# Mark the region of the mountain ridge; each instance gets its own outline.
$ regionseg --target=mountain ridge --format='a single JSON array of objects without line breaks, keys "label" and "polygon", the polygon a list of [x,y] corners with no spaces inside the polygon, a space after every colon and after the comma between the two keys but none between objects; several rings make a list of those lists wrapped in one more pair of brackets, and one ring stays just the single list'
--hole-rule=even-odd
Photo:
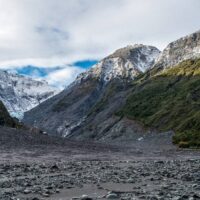
[{"label": "mountain ridge", "polygon": [[[120,49],[115,52],[101,61],[89,70],[79,75],[75,81],[63,92],[48,100],[25,114],[25,123],[31,124],[35,120],[38,127],[43,129],[52,134],[80,140],[84,139],[101,140],[125,139],[139,137],[139,135],[146,134],[152,131],[156,132],[154,126],[144,126],[143,121],[137,120],[127,121],[126,117],[121,115],[116,115],[122,108],[128,104],[129,97],[134,93],[135,87],[140,89],[147,80],[151,80],[152,76],[163,72],[172,66],[171,64],[178,64],[186,60],[200,57],[199,51],[200,43],[200,32],[196,32],[188,36],[184,37],[169,44],[161,53],[157,49],[157,56],[155,56],[152,63],[147,59],[145,72],[139,69],[140,64],[136,65],[133,64],[142,62],[138,58],[138,52],[143,55],[139,50],[142,45],[131,46]],[[151,109],[147,105],[146,110],[147,114]],[[152,94],[157,91],[159,93],[158,87],[163,85],[160,84]],[[138,97],[139,105],[143,100]],[[152,55],[150,54],[147,58],[152,58]],[[151,93],[151,87],[147,93]],[[133,60],[129,59],[130,54]],[[172,86],[176,83],[171,82]],[[189,88],[186,92],[190,93]],[[149,48],[146,45],[144,49]],[[145,100],[148,102],[151,98]],[[131,60],[131,65],[128,64]],[[158,103],[153,106],[158,106]],[[152,53],[154,51],[148,51]],[[162,131],[168,131],[167,129]]]},{"label": "mountain ridge", "polygon": [[168,68],[160,72],[154,73],[150,76],[140,77],[135,83],[132,93],[128,98],[126,103],[118,115],[142,122],[145,126],[152,127],[161,131],[167,131],[172,130],[176,132],[175,143],[180,145],[184,142],[185,147],[200,147],[200,137],[199,133],[200,129],[199,123],[200,117],[199,99],[200,95],[200,90],[199,86],[200,80],[200,58],[194,59],[185,60],[173,67]]},{"label": "mountain ridge", "polygon": [[[84,122],[88,115],[89,111],[96,103],[102,99],[112,81],[114,81],[117,88],[120,87],[124,87],[135,78],[138,74],[142,73],[138,67],[140,63],[140,58],[138,55],[139,54],[145,63],[146,60],[146,65],[142,65],[147,68],[154,63],[155,58],[159,55],[160,51],[154,47],[142,45],[137,45],[123,49],[123,54],[128,55],[129,59],[124,60],[122,56],[116,55],[116,51],[111,57],[108,56],[98,63],[93,67],[87,71],[79,75],[75,81],[62,92],[51,99],[41,104],[40,107],[33,109],[29,112],[25,113],[25,117],[24,119],[25,123],[32,123],[32,120],[36,121],[36,126],[46,129],[45,127],[48,127],[48,131],[52,134],[56,134],[64,136],[68,136],[79,126]],[[34,120],[31,116],[33,114],[35,116]],[[136,52],[132,55],[130,51]],[[135,58],[133,55],[137,55]],[[29,113],[32,113],[30,116]]]},{"label": "mountain ridge", "polygon": [[90,69],[80,74],[75,81],[76,83],[76,80],[84,79],[91,76],[96,77],[103,79],[106,82],[114,78],[120,77],[133,79],[135,77],[140,73],[145,71],[153,65],[155,60],[161,52],[155,47],[146,45],[141,45],[143,44],[137,45],[138,44],[134,45],[130,45],[126,47],[118,49],[113,53],[100,61]]},{"label": "mountain ridge", "polygon": [[22,118],[25,111],[27,111],[36,106],[40,103],[56,94],[58,91],[54,88],[48,85],[48,83],[43,81],[38,81],[31,78],[16,74],[5,72],[7,71],[0,71],[0,99],[4,104],[9,112],[13,117]]},{"label": "mountain ridge", "polygon": [[199,58],[200,56],[200,30],[198,31],[193,33],[176,40],[168,44],[167,46],[162,52],[156,61],[156,65],[152,67],[158,67],[165,68],[176,65],[177,64],[180,62],[185,60]]}]

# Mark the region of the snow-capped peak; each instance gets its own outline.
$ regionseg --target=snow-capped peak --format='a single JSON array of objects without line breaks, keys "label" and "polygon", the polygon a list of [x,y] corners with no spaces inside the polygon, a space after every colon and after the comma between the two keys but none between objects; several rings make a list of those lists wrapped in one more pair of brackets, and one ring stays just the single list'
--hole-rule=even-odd
[{"label": "snow-capped peak", "polygon": [[155,64],[155,67],[160,67],[165,68],[176,65],[177,64],[182,61],[189,59],[193,59],[198,58],[200,57],[200,30],[196,32],[181,38],[175,41],[170,43],[163,51],[158,58]]},{"label": "snow-capped peak", "polygon": [[95,77],[107,82],[115,78],[128,78],[133,79],[139,74],[144,72],[151,67],[154,63],[156,58],[159,56],[160,52],[156,47],[143,45],[141,44],[138,44],[134,45],[130,45],[126,47],[119,49],[109,56],[105,58],[95,65],[92,68],[78,76],[76,82],[79,81],[78,82],[89,77]]},{"label": "snow-capped peak", "polygon": [[58,90],[53,87],[49,86],[47,82],[34,80],[28,77],[23,77],[25,76],[9,73],[5,71],[0,71],[0,99],[4,104],[9,112],[13,117],[21,118],[23,117],[23,113],[31,109],[39,104],[45,100],[53,96],[59,92]]}]

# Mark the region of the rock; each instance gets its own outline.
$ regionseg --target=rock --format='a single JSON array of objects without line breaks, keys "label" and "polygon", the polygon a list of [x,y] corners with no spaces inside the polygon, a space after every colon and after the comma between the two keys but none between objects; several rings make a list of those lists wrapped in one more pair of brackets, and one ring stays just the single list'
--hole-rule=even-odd
[{"label": "rock", "polygon": [[42,193],[42,196],[44,197],[48,197],[51,196],[47,193]]},{"label": "rock", "polygon": [[159,199],[155,196],[150,195],[148,196],[144,199],[153,200],[157,200]]},{"label": "rock", "polygon": [[189,199],[189,196],[185,194],[181,196],[181,199]]},{"label": "rock", "polygon": [[118,199],[119,197],[117,196],[119,195],[113,192],[109,192],[106,197],[108,199]]},{"label": "rock", "polygon": [[192,181],[194,179],[188,174],[184,174],[181,178],[181,180],[186,181]]},{"label": "rock", "polygon": [[189,200],[195,200],[194,197],[189,197]]},{"label": "rock", "polygon": [[164,164],[164,161],[160,160],[158,160],[154,162],[156,163],[154,164]]},{"label": "rock", "polygon": [[50,169],[54,171],[55,170],[59,170],[59,168],[57,164],[54,164],[53,167],[52,165]]},{"label": "rock", "polygon": [[92,198],[87,195],[82,195],[81,198],[81,200],[92,200]]},{"label": "rock", "polygon": [[26,189],[24,190],[24,194],[28,194],[32,192],[30,191],[32,190]]},{"label": "rock", "polygon": [[57,190],[54,192],[59,193],[60,193],[60,190],[59,189],[55,189]]},{"label": "rock", "polygon": [[200,194],[194,194],[193,197],[195,199],[200,199]]},{"label": "rock", "polygon": [[129,178],[127,181],[127,183],[135,183],[135,180],[133,178]]}]

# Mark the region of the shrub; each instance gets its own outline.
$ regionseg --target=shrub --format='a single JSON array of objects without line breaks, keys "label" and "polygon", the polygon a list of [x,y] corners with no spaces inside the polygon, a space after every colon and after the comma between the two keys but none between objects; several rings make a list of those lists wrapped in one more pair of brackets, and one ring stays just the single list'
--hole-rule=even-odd
[{"label": "shrub", "polygon": [[181,148],[189,148],[190,146],[188,142],[180,141],[178,145],[180,149]]},{"label": "shrub", "polygon": [[195,148],[199,148],[200,146],[200,132],[195,130],[187,130],[189,131],[181,132],[177,132],[173,138],[173,143],[178,145],[181,148],[186,148],[190,147]]}]

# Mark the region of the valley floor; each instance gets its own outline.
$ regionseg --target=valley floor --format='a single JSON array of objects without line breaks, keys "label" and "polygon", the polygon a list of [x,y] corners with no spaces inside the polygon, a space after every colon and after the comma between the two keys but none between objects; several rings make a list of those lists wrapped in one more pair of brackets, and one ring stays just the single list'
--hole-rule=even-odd
[{"label": "valley floor", "polygon": [[200,199],[200,152],[192,150],[180,150],[171,144],[172,133],[144,135],[134,141],[113,143],[100,143],[88,142],[66,141],[60,138],[51,138],[45,135],[37,134],[33,136],[23,131],[5,128],[0,128],[0,199],[5,200],[47,200],[94,199],[180,199]]}]

